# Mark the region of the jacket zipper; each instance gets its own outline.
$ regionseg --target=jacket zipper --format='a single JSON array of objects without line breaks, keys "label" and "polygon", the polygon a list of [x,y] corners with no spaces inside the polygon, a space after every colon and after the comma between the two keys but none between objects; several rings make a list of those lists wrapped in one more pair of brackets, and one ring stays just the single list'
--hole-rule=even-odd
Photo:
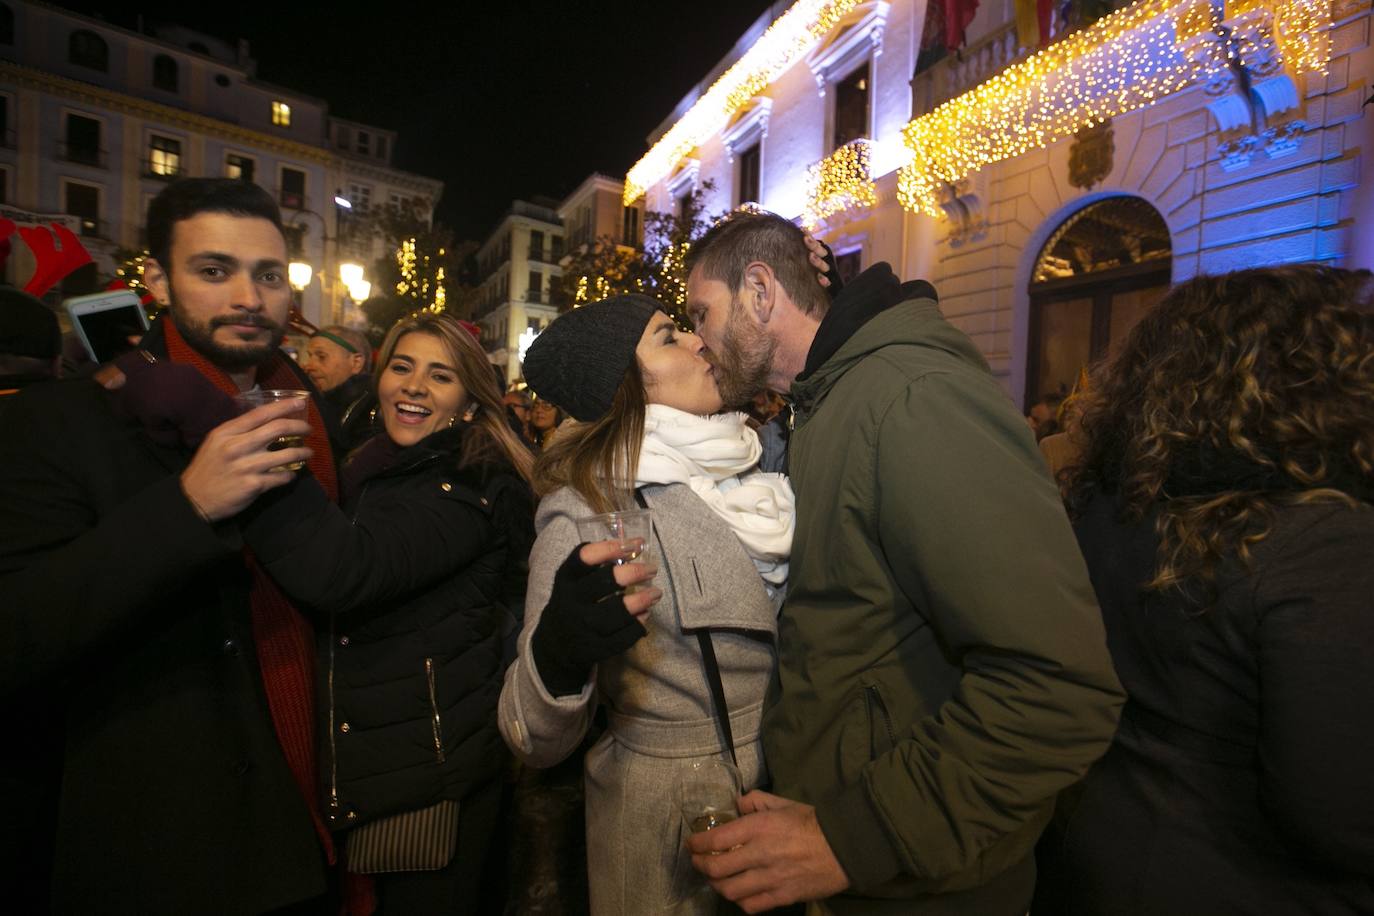
[{"label": "jacket zipper", "polygon": [[[331,817],[337,818],[340,806],[338,795],[337,772],[336,725],[335,690],[334,686],[335,670],[335,657],[337,645],[336,615],[330,614],[330,621],[327,683],[328,705],[328,727],[330,759],[329,802]],[[350,521],[350,525],[356,525],[358,511],[365,496],[369,482],[365,482],[363,486]]]},{"label": "jacket zipper", "polygon": [[432,716],[432,728],[437,760],[441,764],[445,762],[445,755],[442,742],[441,720],[437,700],[433,659],[427,656],[424,661],[426,677],[428,685]]},{"label": "jacket zipper", "polygon": [[[875,709],[882,721],[889,744],[887,750],[895,747],[897,742],[888,711],[876,686],[867,684],[864,689],[869,699],[870,717]],[[878,748],[871,748],[871,756],[876,758],[878,754]]]}]

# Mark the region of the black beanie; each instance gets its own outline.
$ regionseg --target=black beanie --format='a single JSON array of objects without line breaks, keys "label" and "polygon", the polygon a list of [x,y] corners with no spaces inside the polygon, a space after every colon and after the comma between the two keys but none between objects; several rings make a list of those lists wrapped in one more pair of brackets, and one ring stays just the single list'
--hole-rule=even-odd
[{"label": "black beanie", "polygon": [[551,401],[579,421],[594,421],[609,412],[650,318],[657,312],[667,311],[657,300],[639,293],[612,297],[577,308],[558,317],[530,345],[523,364],[525,381],[539,397]]}]

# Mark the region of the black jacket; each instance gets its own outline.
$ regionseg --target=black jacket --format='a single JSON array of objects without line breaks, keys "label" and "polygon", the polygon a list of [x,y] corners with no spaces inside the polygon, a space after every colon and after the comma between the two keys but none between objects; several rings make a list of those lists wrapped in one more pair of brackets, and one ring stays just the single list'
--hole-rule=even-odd
[{"label": "black jacket", "polygon": [[1089,774],[1037,890],[1037,914],[1177,916],[1374,913],[1374,728],[1374,507],[1310,505],[1278,509],[1270,535],[1251,547],[1253,561],[1248,570],[1233,562],[1221,569],[1215,605],[1139,589],[1155,568],[1157,545],[1153,518],[1134,524],[1118,522],[1113,499],[1098,496],[1075,524],[1104,616],[1111,655],[1129,700],[1111,750]]},{"label": "black jacket", "polygon": [[[178,488],[184,455],[153,445],[136,425],[115,414],[108,394],[88,379],[34,386],[11,399],[0,421],[0,709],[8,723],[41,696],[58,722],[61,804],[57,825],[54,909],[63,913],[258,913],[318,895],[325,890],[325,867],[311,819],[278,746],[264,696],[249,623],[249,576],[233,529],[203,523]],[[27,778],[14,761],[33,748],[34,735],[12,734],[0,754],[21,783]],[[23,839],[43,825],[6,824]],[[21,876],[4,875],[3,886],[13,888]],[[5,856],[0,872],[16,866]]]},{"label": "black jacket", "polygon": [[319,397],[319,405],[329,430],[331,443],[337,461],[343,462],[351,452],[371,439],[380,429],[380,423],[375,422],[373,414],[377,404],[371,375],[363,373],[349,377],[342,383]]},{"label": "black jacket", "polygon": [[[321,656],[322,773],[328,811],[337,829],[361,825],[379,817],[417,809],[446,798],[459,799],[500,775],[505,749],[496,727],[495,711],[503,674],[502,640],[523,595],[525,565],[533,536],[533,502],[527,485],[507,466],[456,467],[462,427],[437,433],[415,446],[390,454],[361,476],[348,472],[343,513],[326,501],[318,487],[306,478],[261,501],[245,515],[244,535],[270,574],[300,606],[315,609]],[[355,463],[366,463],[389,444],[382,435],[357,452]]]}]

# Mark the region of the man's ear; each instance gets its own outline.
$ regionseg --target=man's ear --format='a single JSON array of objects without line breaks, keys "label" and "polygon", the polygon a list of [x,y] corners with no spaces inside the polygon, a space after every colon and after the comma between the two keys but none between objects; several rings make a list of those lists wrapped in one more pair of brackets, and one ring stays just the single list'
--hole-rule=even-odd
[{"label": "man's ear", "polygon": [[149,257],[144,259],[143,274],[143,283],[153,295],[158,304],[166,308],[170,303],[170,280],[166,271],[158,261]]},{"label": "man's ear", "polygon": [[355,375],[360,374],[363,370],[363,355],[357,352],[348,354],[350,363],[350,374]]},{"label": "man's ear", "polygon": [[750,263],[745,269],[741,293],[745,307],[751,310],[760,323],[767,323],[771,315],[778,286],[775,274],[770,266],[764,262],[756,261]]}]

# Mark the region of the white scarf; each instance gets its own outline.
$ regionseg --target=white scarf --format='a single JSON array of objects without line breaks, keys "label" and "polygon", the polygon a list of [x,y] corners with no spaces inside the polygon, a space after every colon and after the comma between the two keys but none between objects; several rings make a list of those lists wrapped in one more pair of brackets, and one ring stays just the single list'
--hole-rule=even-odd
[{"label": "white scarf", "polygon": [[795,523],[795,502],[792,489],[785,475],[755,471],[762,449],[756,432],[748,427],[745,413],[729,413],[703,417],[659,404],[647,405],[645,431],[635,485],[685,483],[733,530],[765,582],[779,586],[786,581]]}]

